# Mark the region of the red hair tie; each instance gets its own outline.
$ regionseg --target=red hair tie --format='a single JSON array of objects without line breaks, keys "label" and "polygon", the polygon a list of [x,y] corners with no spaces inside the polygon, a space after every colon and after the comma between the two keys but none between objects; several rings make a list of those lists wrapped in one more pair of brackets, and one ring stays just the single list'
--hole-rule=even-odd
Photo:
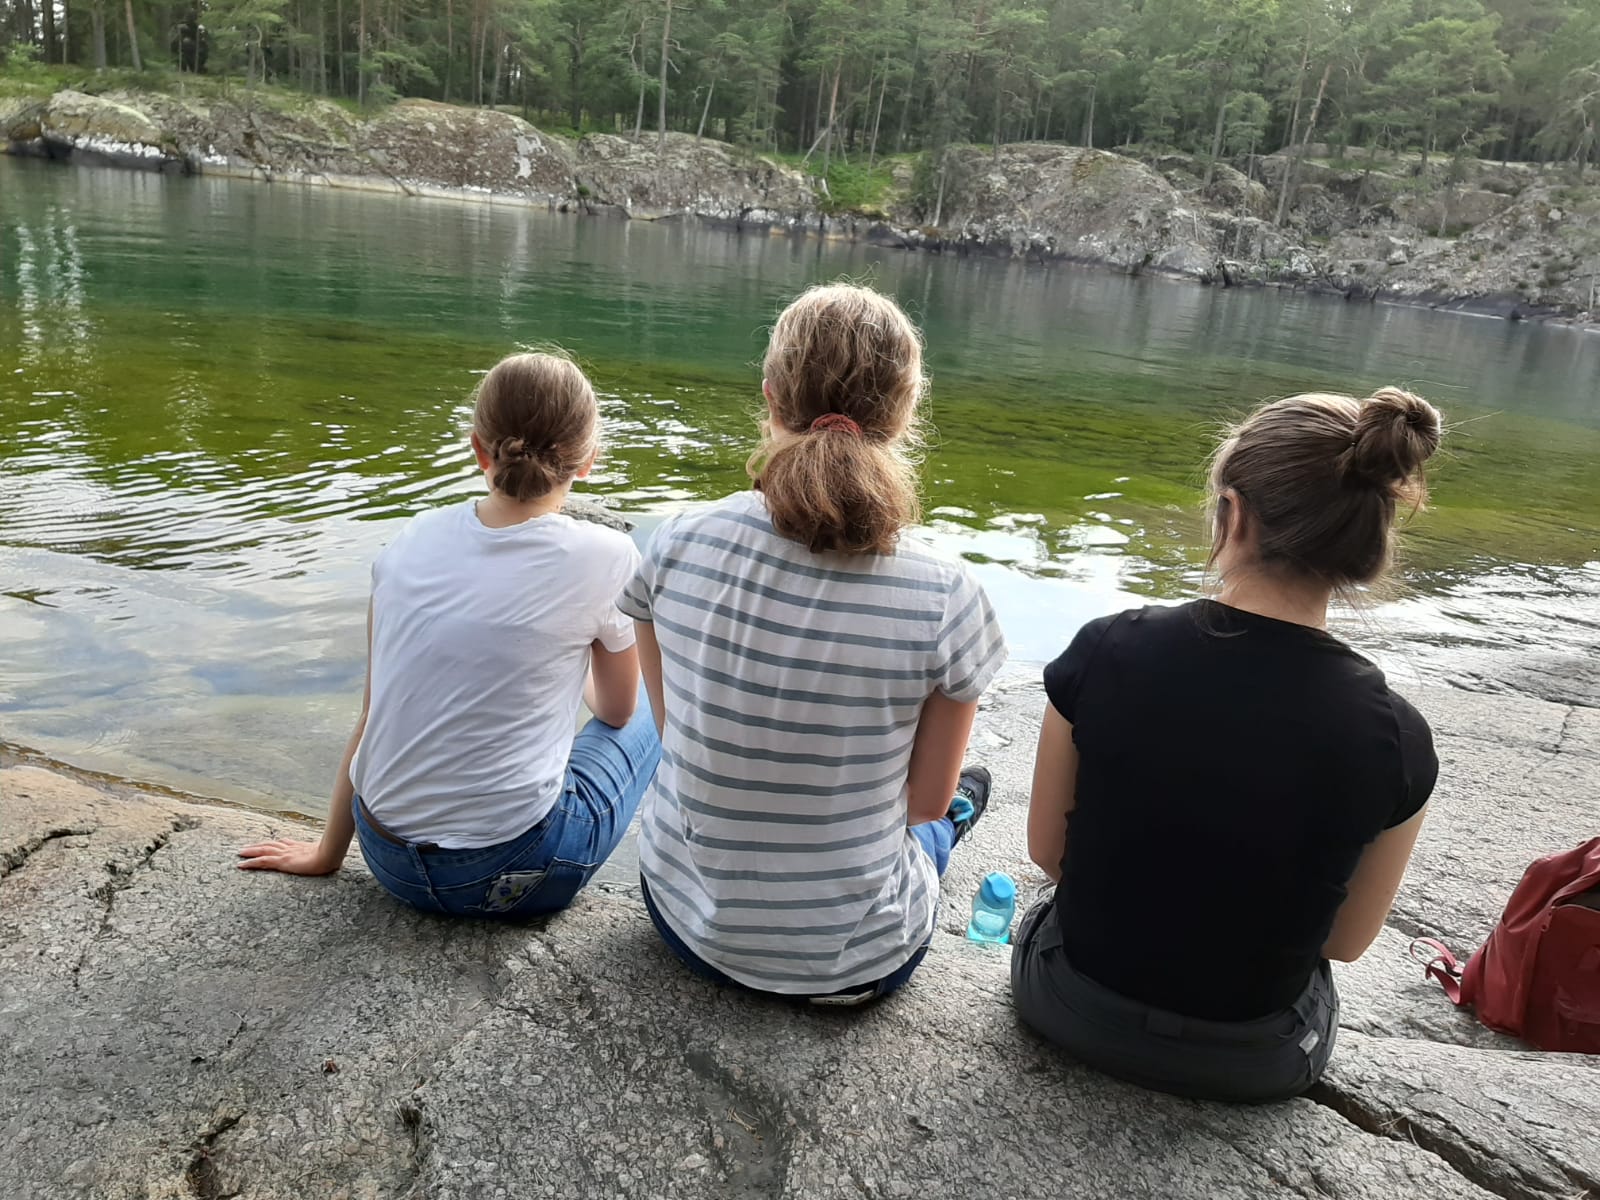
[{"label": "red hair tie", "polygon": [[860,425],[847,415],[835,412],[830,412],[817,417],[809,427],[809,431],[823,431],[835,429],[842,430],[858,437],[862,436],[863,431]]}]

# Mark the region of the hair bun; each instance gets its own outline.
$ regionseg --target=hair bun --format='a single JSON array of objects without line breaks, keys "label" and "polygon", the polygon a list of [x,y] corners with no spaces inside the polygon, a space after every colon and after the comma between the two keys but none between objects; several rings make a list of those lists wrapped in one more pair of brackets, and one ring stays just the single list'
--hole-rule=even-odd
[{"label": "hair bun", "polygon": [[496,457],[500,462],[512,462],[533,458],[533,453],[522,438],[513,437],[502,440],[497,450]]},{"label": "hair bun", "polygon": [[1439,448],[1442,435],[1442,420],[1439,411],[1425,399],[1398,387],[1384,387],[1360,403],[1350,447],[1341,455],[1340,468],[1347,479],[1372,486],[1390,488],[1405,484]]}]

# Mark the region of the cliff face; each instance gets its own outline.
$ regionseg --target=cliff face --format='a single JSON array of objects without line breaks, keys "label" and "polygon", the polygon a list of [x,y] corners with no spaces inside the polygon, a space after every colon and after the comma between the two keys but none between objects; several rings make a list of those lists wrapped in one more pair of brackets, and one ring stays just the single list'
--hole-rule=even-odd
[{"label": "cliff face", "polygon": [[[1131,272],[1149,270],[1198,278],[1209,272],[1216,258],[1216,232],[1169,182],[1145,164],[1109,152],[1046,144],[1015,144],[993,153],[974,147],[955,147],[945,156],[946,194],[939,223],[952,242],[994,253],[1108,265]],[[915,225],[928,218],[926,202],[903,196],[891,212],[902,224]]]},{"label": "cliff face", "polygon": [[[639,140],[594,133],[575,143],[543,133],[513,114],[409,99],[365,117],[327,101],[236,89],[203,95],[65,91],[33,97],[0,97],[0,147],[74,161],[516,203],[637,218],[697,217],[739,228],[806,231],[903,247],[1094,264],[1132,273],[1159,273],[1228,285],[1271,284],[1342,295],[1444,305],[1515,317],[1600,315],[1600,189],[1577,186],[1523,164],[1421,164],[1384,158],[1351,167],[1316,145],[1296,167],[1282,154],[1216,166],[1208,183],[1201,165],[1184,155],[1133,156],[1052,144],[949,148],[941,191],[915,187],[911,170],[900,170],[881,214],[828,214],[816,181],[799,171],[717,142],[677,133]],[[1285,172],[1295,171],[1281,223],[1275,219]]]},{"label": "cliff face", "polygon": [[658,154],[658,138],[652,135],[638,142],[614,135],[591,134],[578,141],[574,177],[577,192],[591,208],[608,208],[637,219],[692,215],[740,226],[803,226],[813,215],[817,199],[804,176],[764,159],[739,155],[725,144],[680,133],[668,133],[663,150]]}]

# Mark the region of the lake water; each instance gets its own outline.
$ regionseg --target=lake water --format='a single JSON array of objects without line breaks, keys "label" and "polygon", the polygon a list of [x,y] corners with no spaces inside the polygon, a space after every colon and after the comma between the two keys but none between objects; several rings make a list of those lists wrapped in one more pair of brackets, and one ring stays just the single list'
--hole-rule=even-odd
[{"label": "lake water", "polygon": [[1214,430],[1261,399],[1317,388],[1359,392],[1399,381],[1436,400],[1454,426],[1433,473],[1435,505],[1412,523],[1399,594],[1342,630],[1400,678],[1536,691],[1590,687],[1564,672],[1600,642],[1600,335],[1391,308],[801,240],[317,190],[0,161],[0,738],[76,764],[272,807],[319,812],[360,694],[368,564],[405,515],[479,488],[463,438],[476,375],[515,347],[559,343],[581,358],[604,396],[607,453],[589,488],[649,526],[665,512],[745,485],[766,326],[788,298],[810,282],[850,276],[894,293],[926,329],[934,382],[926,479],[929,537],[976,563],[1021,661],[1052,657],[1085,618],[1143,599],[1191,595],[1203,555],[1197,491]]}]

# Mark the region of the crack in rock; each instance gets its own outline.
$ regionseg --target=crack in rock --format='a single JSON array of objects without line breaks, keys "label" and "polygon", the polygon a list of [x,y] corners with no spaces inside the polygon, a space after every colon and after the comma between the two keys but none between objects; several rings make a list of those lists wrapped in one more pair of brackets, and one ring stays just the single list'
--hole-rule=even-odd
[{"label": "crack in rock", "polygon": [[74,991],[81,990],[80,973],[87,958],[94,946],[109,928],[117,894],[131,886],[138,871],[149,869],[156,854],[169,844],[174,834],[197,828],[200,821],[191,817],[173,817],[169,829],[155,835],[140,847],[138,857],[128,866],[112,860],[105,865],[111,877],[92,891],[91,895],[102,903],[103,911],[99,925],[84,945],[71,972]]},{"label": "crack in rock", "polygon": [[89,836],[95,831],[91,828],[70,828],[65,827],[49,829],[41,835],[29,839],[20,846],[8,851],[0,852],[0,880],[5,878],[22,867],[28,860],[49,842],[75,836]]},{"label": "crack in rock", "polygon": [[1548,1171],[1533,1171],[1465,1134],[1439,1113],[1418,1117],[1368,1102],[1360,1093],[1344,1091],[1324,1080],[1306,1094],[1306,1098],[1336,1113],[1369,1134],[1410,1143],[1442,1160],[1463,1178],[1503,1200],[1581,1200],[1600,1195],[1600,1179],[1552,1162]]},{"label": "crack in rock", "polygon": [[685,1052],[682,1062],[702,1084],[703,1100],[713,1132],[711,1151],[728,1178],[729,1196],[744,1200],[755,1200],[780,1194],[787,1176],[793,1151],[790,1138],[781,1119],[781,1106],[776,1108],[702,1050]]},{"label": "crack in rock", "polygon": [[405,1200],[422,1196],[424,1166],[428,1155],[428,1144],[425,1137],[426,1129],[426,1118],[419,1098],[414,1096],[393,1101],[396,1118],[402,1127],[409,1133],[410,1143],[405,1170],[410,1179],[398,1200]]},{"label": "crack in rock", "polygon": [[1578,709],[1575,704],[1569,703],[1565,705],[1565,711],[1560,729],[1557,733],[1553,747],[1548,752],[1548,757],[1533,770],[1535,774],[1541,773],[1561,759],[1565,750]]},{"label": "crack in rock", "polygon": [[183,1179],[191,1194],[199,1200],[226,1200],[241,1194],[237,1191],[224,1191],[220,1172],[215,1161],[215,1150],[218,1140],[242,1120],[245,1111],[241,1109],[223,1112],[199,1136],[192,1145],[192,1156],[185,1170]]}]

